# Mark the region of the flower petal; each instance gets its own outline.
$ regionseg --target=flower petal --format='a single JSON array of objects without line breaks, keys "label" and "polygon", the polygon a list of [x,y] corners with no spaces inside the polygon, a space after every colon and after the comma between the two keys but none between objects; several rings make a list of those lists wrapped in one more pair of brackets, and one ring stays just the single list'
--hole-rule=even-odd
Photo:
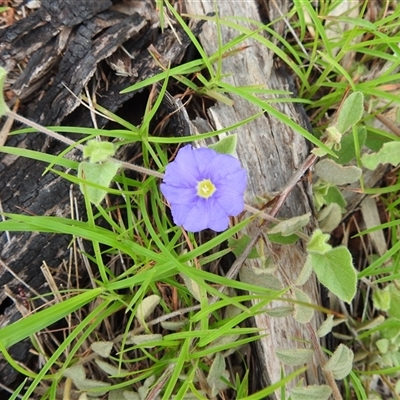
[{"label": "flower petal", "polygon": [[226,215],[231,216],[236,216],[244,210],[244,202],[243,195],[239,195],[235,192],[229,190],[225,190],[221,195],[215,196],[215,201],[214,199],[215,204],[224,209]]},{"label": "flower petal", "polygon": [[207,176],[209,173],[209,165],[213,163],[217,159],[219,158],[220,154],[215,151],[215,150],[204,147],[201,148],[193,149],[193,154],[194,160],[191,161],[192,163],[195,162],[202,179],[209,179],[209,176]]},{"label": "flower petal", "polygon": [[[183,226],[188,230],[192,232],[198,232],[198,231],[206,228],[202,227],[201,227],[197,230],[192,230],[188,228],[186,228],[185,223],[186,220],[188,215],[193,209],[195,205],[189,204],[171,204],[171,211],[174,223],[179,226]],[[198,220],[201,221],[200,217]]]},{"label": "flower petal", "polygon": [[235,173],[240,170],[243,170],[239,161],[234,157],[230,155],[224,154],[219,154],[206,166],[207,168],[206,172],[210,173],[212,178],[216,181],[223,179],[228,176]]},{"label": "flower petal", "polygon": [[202,179],[198,168],[197,163],[194,163],[194,150],[191,145],[187,145],[180,149],[174,161],[167,165],[165,173],[164,182],[176,186],[182,186],[187,187],[195,184]]},{"label": "flower petal", "polygon": [[247,176],[246,171],[241,167],[239,170],[215,181],[216,189],[220,188],[220,191],[224,191],[228,189],[237,193],[243,195],[247,185]]},{"label": "flower petal", "polygon": [[226,210],[225,204],[221,204],[220,202],[214,200],[209,202],[208,215],[209,220],[208,224],[208,228],[209,228],[217,232],[223,231],[227,229],[229,225],[229,216]]},{"label": "flower petal", "polygon": [[[184,211],[187,212],[186,219],[182,222],[182,226],[188,231],[193,232],[198,232],[207,228],[213,229],[215,231],[219,232],[227,229],[229,222],[229,218],[224,209],[217,203],[208,199],[202,199],[200,198],[194,207],[185,209]],[[183,214],[183,207],[179,212]]]},{"label": "flower petal", "polygon": [[198,197],[197,193],[196,188],[192,188],[178,187],[163,183],[159,186],[161,191],[170,204],[190,204],[195,203]]}]

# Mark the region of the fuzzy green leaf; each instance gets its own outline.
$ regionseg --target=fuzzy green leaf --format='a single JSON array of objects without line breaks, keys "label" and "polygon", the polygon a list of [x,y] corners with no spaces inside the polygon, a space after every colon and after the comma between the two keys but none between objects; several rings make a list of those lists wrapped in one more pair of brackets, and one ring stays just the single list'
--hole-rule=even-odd
[{"label": "fuzzy green leaf", "polygon": [[72,365],[74,366],[68,368],[64,370],[63,375],[63,376],[71,379],[74,381],[81,381],[85,379],[86,379],[86,373],[83,366],[81,365]]},{"label": "fuzzy green leaf", "polygon": [[325,181],[330,183],[334,185],[343,185],[355,182],[361,177],[362,171],[361,169],[355,166],[343,166],[329,159],[324,159],[317,163],[315,167],[315,174]]},{"label": "fuzzy green leaf", "polygon": [[161,325],[163,329],[167,330],[176,331],[184,327],[188,322],[187,318],[179,321],[163,321],[159,324]]},{"label": "fuzzy green leaf", "polygon": [[202,298],[202,293],[200,285],[194,280],[185,275],[186,274],[181,273],[180,275],[184,281],[186,286],[188,290],[192,295],[198,302],[201,302]]},{"label": "fuzzy green leaf", "polygon": [[95,163],[102,162],[106,161],[109,157],[113,157],[115,153],[115,148],[113,143],[106,141],[99,141],[94,139],[87,142],[83,149],[83,158],[89,158],[90,163]]},{"label": "fuzzy green leaf", "polygon": [[154,343],[159,342],[163,340],[163,336],[160,334],[149,334],[133,335],[129,334],[127,338],[126,343],[129,344],[141,345],[142,347],[149,348],[153,348],[155,347]]},{"label": "fuzzy green leaf", "polygon": [[157,295],[150,295],[142,300],[137,309],[136,316],[141,326],[145,326],[145,320],[149,317],[156,307],[160,302],[161,298]]},{"label": "fuzzy green leaf", "polygon": [[97,342],[93,342],[90,347],[91,347],[92,351],[103,357],[109,357],[110,354],[113,347],[113,342],[109,341],[99,341]]},{"label": "fuzzy green leaf", "polygon": [[96,185],[96,187],[89,184],[80,183],[80,188],[81,192],[88,195],[89,199],[94,205],[99,205],[107,194],[107,190],[99,188],[98,186],[106,187],[107,188],[116,174],[120,166],[118,163],[110,160],[100,164],[95,164],[88,162],[82,162],[79,166],[79,176],[92,184]]},{"label": "fuzzy green leaf", "polygon": [[357,324],[356,331],[359,332],[374,329],[384,323],[386,319],[385,318],[383,315],[378,315],[377,317],[372,319],[373,320],[368,319],[364,322],[360,324]]},{"label": "fuzzy green leaf", "polygon": [[312,273],[312,265],[310,257],[310,255],[308,255],[304,264],[303,268],[302,268],[300,273],[295,282],[295,285],[300,286],[302,286],[308,280]]},{"label": "fuzzy green leaf", "polygon": [[329,186],[329,187],[324,197],[324,201],[326,205],[328,205],[332,203],[336,203],[337,204],[341,207],[343,213],[344,211],[345,213],[345,208],[347,204],[347,203],[341,191],[335,186]]},{"label": "fuzzy green leaf", "polygon": [[296,349],[290,348],[292,349],[278,349],[275,351],[276,355],[280,361],[287,365],[292,366],[304,365],[311,359],[314,353],[313,349]]},{"label": "fuzzy green leaf", "polygon": [[282,285],[278,278],[272,275],[268,269],[264,269],[256,266],[244,265],[240,270],[239,274],[240,276],[240,280],[243,282],[262,287],[274,290],[280,290],[282,287]]},{"label": "fuzzy green leaf", "polygon": [[291,392],[291,396],[290,396],[292,400],[327,400],[330,398],[332,391],[330,387],[326,385],[317,386],[313,385],[314,386],[299,387],[293,388]]},{"label": "fuzzy green leaf", "polygon": [[341,343],[332,356],[329,360],[323,367],[324,370],[332,372],[336,380],[340,380],[345,378],[351,371],[354,357],[353,351]]},{"label": "fuzzy green leaf", "polygon": [[375,342],[376,347],[378,348],[379,352],[383,354],[387,353],[389,348],[390,342],[388,339],[384,338],[380,339]]},{"label": "fuzzy green leaf", "polygon": [[306,213],[306,214],[294,217],[287,220],[284,220],[280,222],[272,228],[270,230],[268,233],[271,234],[281,233],[282,236],[286,237],[290,236],[298,231],[304,227],[309,223],[310,219],[311,213]]},{"label": "fuzzy green leaf", "polygon": [[236,134],[232,134],[225,137],[217,143],[209,145],[208,147],[212,149],[221,154],[227,154],[231,155],[235,154],[237,145],[237,136]]},{"label": "fuzzy green leaf", "polygon": [[368,131],[367,137],[365,142],[365,146],[369,148],[371,150],[375,152],[378,152],[382,147],[384,143],[391,142],[392,140],[385,136],[383,136],[379,133],[376,133],[372,131]]},{"label": "fuzzy green leaf", "polygon": [[[228,239],[228,246],[233,249],[232,250],[232,251],[236,257],[239,257],[243,252],[247,246],[250,241],[250,237],[248,235],[244,234],[243,236],[238,239],[236,239],[232,237]],[[248,256],[248,259],[253,259],[258,257],[258,254],[256,248],[253,248]]]},{"label": "fuzzy green leaf", "polygon": [[390,296],[390,306],[388,312],[389,315],[397,320],[400,320],[400,292],[398,288],[393,284],[391,284],[389,288]]},{"label": "fuzzy green leaf", "polygon": [[345,246],[341,246],[322,253],[314,252],[310,253],[310,258],[314,272],[315,272],[320,283],[326,287],[343,301],[350,303],[356,294],[357,282],[357,273],[353,266],[350,252]]},{"label": "fuzzy green leaf", "polygon": [[387,287],[383,289],[376,288],[373,292],[372,298],[374,306],[376,309],[384,311],[388,311],[390,307],[391,294],[390,293],[388,289],[388,287]]},{"label": "fuzzy green leaf", "polygon": [[277,244],[292,244],[296,243],[299,239],[299,236],[295,234],[288,236],[284,236],[281,234],[280,233],[276,234],[270,234],[268,231],[267,233],[268,238],[272,243]]},{"label": "fuzzy green leaf", "polygon": [[0,117],[6,114],[9,110],[4,99],[3,92],[4,94],[4,85],[7,74],[5,69],[2,67],[0,67]]},{"label": "fuzzy green leaf", "polygon": [[106,390],[101,391],[95,390],[97,391],[93,393],[93,395],[98,396],[104,396],[108,391],[108,387],[112,385],[109,383],[96,380],[88,379],[86,379],[82,381],[73,381],[76,387],[81,391],[87,391],[89,392],[94,389],[98,389],[102,388]]},{"label": "fuzzy green leaf", "polygon": [[364,109],[364,95],[360,92],[355,92],[347,97],[342,106],[339,113],[336,126],[339,132],[343,134],[359,121],[362,117]]},{"label": "fuzzy green leaf", "polygon": [[212,387],[216,385],[215,384],[219,382],[221,377],[224,373],[226,364],[225,363],[225,359],[222,355],[221,353],[217,353],[212,364],[207,378],[207,382],[211,388]]},{"label": "fuzzy green leaf", "polygon": [[277,306],[279,307],[274,307],[270,309],[267,309],[263,310],[267,315],[278,318],[285,317],[289,316],[293,314],[294,308],[293,306]]},{"label": "fuzzy green leaf", "polygon": [[228,371],[224,371],[220,378],[216,379],[207,379],[209,385],[211,389],[211,394],[212,398],[216,398],[216,397],[220,391],[225,390],[229,387],[228,386],[222,379],[223,378],[227,381],[229,381],[229,373]]},{"label": "fuzzy green leaf", "polygon": [[[339,164],[346,164],[353,160],[356,156],[355,147],[354,134],[350,133],[343,136],[341,140],[341,149],[337,151],[337,158],[333,159]],[[367,133],[366,128],[362,126],[363,127],[357,127],[357,131],[358,141],[360,148],[364,145],[366,141]],[[331,157],[333,156],[328,156]]]},{"label": "fuzzy green leaf", "polygon": [[331,184],[319,179],[314,186],[314,202],[316,210],[319,211],[324,205],[328,205],[332,203],[336,203],[340,206],[343,213],[346,211],[345,208],[347,203],[342,193],[337,186]]},{"label": "fuzzy green leaf", "polygon": [[[293,316],[296,321],[303,324],[310,322],[314,314],[314,309],[310,306],[299,304],[295,304],[294,307],[294,311]],[[297,288],[295,288],[294,291],[295,296],[296,300],[297,300],[304,303],[311,303],[311,300],[309,296],[304,293],[304,292]]]},{"label": "fuzzy green leaf", "polygon": [[116,390],[111,390],[108,395],[108,400],[140,400],[140,398],[138,394],[134,392],[130,391],[126,391],[125,389],[114,389]]},{"label": "fuzzy green leaf", "polygon": [[112,365],[100,359],[96,359],[94,360],[98,367],[108,375],[113,376],[117,376],[123,374],[128,374],[129,372],[128,370],[120,368],[117,366]]},{"label": "fuzzy green leaf", "polygon": [[379,164],[390,164],[396,167],[400,162],[400,141],[391,141],[393,142],[384,143],[381,149],[376,153],[368,154],[364,154],[361,159],[363,165],[370,170],[375,170]]},{"label": "fuzzy green leaf", "polygon": [[325,207],[318,213],[317,218],[319,225],[320,229],[324,232],[331,232],[338,226],[341,221],[342,217],[341,207],[336,203],[331,203]]},{"label": "fuzzy green leaf", "polygon": [[323,323],[322,323],[317,332],[318,337],[323,337],[327,335],[332,330],[333,326],[333,319],[334,317],[331,313],[330,316],[329,314]]},{"label": "fuzzy green leaf", "polygon": [[316,252],[322,254],[323,254],[332,249],[332,246],[327,243],[331,235],[325,234],[321,231],[322,230],[316,229],[314,232],[307,245],[307,248],[308,252]]}]

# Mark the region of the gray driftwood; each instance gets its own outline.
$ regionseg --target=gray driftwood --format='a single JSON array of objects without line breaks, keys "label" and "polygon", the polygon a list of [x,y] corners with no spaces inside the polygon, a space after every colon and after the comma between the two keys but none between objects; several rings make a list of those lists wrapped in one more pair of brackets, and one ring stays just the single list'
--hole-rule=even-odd
[{"label": "gray driftwood", "polygon": [[[235,130],[238,138],[237,156],[248,172],[249,183],[245,197],[248,204],[255,204],[256,197],[279,192],[309,154],[310,146],[303,137],[274,117],[266,113],[255,120]],[[259,385],[263,387],[280,380],[283,368],[285,375],[295,370],[282,365],[274,353],[276,349],[292,349],[313,348],[310,341],[313,330],[318,328],[321,322],[321,315],[315,314],[310,325],[303,325],[295,321],[294,317],[272,318],[265,314],[255,317],[254,324],[267,335],[257,342],[257,350],[253,354],[259,366]],[[291,90],[291,81],[288,71],[283,67],[277,68],[273,54],[257,41],[249,39],[239,45],[247,48],[235,55],[224,59],[222,73],[230,75],[223,79],[234,86],[263,85],[265,88]],[[258,245],[264,248],[265,253],[271,257],[278,268],[275,275],[286,287],[296,280],[305,261],[306,253],[301,243],[289,246],[271,245],[263,234]],[[209,118],[216,129],[225,128],[260,112],[260,108],[237,96],[228,94],[234,102],[234,106],[228,106],[220,102],[208,110]],[[272,20],[279,17],[278,10],[274,9],[274,2],[264,2],[265,8],[259,8],[256,0],[242,1],[218,1],[218,10],[220,18],[231,17],[242,17],[261,22],[263,17],[268,17]],[[313,207],[307,180],[298,183],[282,207],[278,217],[287,218],[311,212]],[[218,38],[215,24],[207,21],[199,38],[208,55],[215,53],[218,46]],[[294,103],[275,103],[274,107],[307,129],[309,124],[302,108]],[[305,379],[305,384],[320,384],[325,383],[321,375],[319,362],[315,359],[308,366],[307,372],[299,377]],[[186,3],[188,14],[201,16],[213,11],[213,1],[188,1]],[[312,278],[301,288],[310,298],[312,303],[316,305],[321,304],[320,291],[316,279]],[[224,27],[222,22],[222,40],[224,44],[240,34],[236,30]],[[258,260],[247,260],[242,268],[264,268]],[[240,20],[240,24],[255,31],[256,25]],[[279,2],[283,15],[287,10],[287,2]],[[257,229],[252,226],[245,232],[250,236],[254,235]],[[282,25],[276,25],[274,29],[282,29]],[[265,99],[272,97],[260,96]],[[277,391],[276,398],[280,397]]]}]

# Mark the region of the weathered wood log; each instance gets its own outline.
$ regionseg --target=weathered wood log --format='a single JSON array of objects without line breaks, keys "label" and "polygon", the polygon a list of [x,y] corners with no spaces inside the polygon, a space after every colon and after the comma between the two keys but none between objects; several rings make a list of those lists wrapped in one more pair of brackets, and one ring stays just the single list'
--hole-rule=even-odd
[{"label": "weathered wood log", "polygon": [[[308,155],[311,148],[304,138],[279,120],[267,112],[258,118],[234,130],[238,137],[237,156],[248,172],[249,182],[245,196],[247,204],[254,204],[257,196],[279,192],[286,184]],[[292,317],[282,318],[273,318],[264,313],[255,317],[254,323],[266,336],[257,342],[257,349],[254,353],[259,367],[259,388],[281,380],[282,372],[286,375],[295,369],[282,365],[274,351],[282,348],[289,349],[312,348],[310,331],[317,329],[321,322],[321,315],[315,314],[309,326],[298,323]],[[274,61],[274,54],[253,38],[240,43],[241,51],[222,60],[222,73],[228,75],[223,80],[236,87],[259,85],[269,89],[287,89],[292,87],[290,76],[286,68],[276,68]],[[237,23],[253,31],[260,27],[245,19],[261,22],[260,12],[268,12],[269,20],[273,20],[280,16],[274,8],[275,2],[264,2],[265,8],[259,10],[257,0],[243,2],[231,1],[218,2],[218,12],[220,20],[222,44],[226,44],[241,33],[225,26],[223,20],[227,17],[231,22],[236,16],[241,18]],[[258,245],[265,248],[263,252],[271,257],[277,267],[275,275],[282,283],[284,287],[290,286],[297,278],[303,266],[306,254],[302,244],[286,245],[272,245],[263,232]],[[234,101],[233,107],[219,102],[207,111],[215,129],[225,128],[260,112],[261,108],[238,96],[230,94],[226,95]],[[288,218],[312,212],[313,207],[309,184],[305,181],[300,181],[296,186],[281,209],[278,217]],[[207,21],[199,38],[203,47],[208,55],[214,54],[218,47],[218,37],[216,24]],[[273,107],[307,129],[310,125],[300,105],[289,103],[272,103]],[[214,4],[206,0],[193,2],[188,0],[185,4],[189,15],[201,16],[213,11]],[[305,379],[305,384],[323,384],[319,362],[315,357],[313,362],[309,363],[307,371],[300,377]],[[301,288],[315,305],[321,304],[320,291],[316,281],[313,277]],[[259,260],[247,260],[242,268],[264,268]],[[252,226],[244,232],[251,237],[258,234],[258,228]],[[281,13],[286,14],[288,2],[279,2]],[[259,95],[262,100],[274,99],[273,95]],[[295,385],[294,380],[288,387]],[[279,398],[278,392],[274,395]]]}]

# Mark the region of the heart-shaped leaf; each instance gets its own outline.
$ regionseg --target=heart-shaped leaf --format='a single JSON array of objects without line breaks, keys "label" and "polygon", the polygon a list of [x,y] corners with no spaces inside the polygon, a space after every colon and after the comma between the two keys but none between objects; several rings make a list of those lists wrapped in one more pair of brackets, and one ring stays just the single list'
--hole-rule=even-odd
[{"label": "heart-shaped leaf", "polygon": [[89,183],[87,184],[80,183],[80,188],[82,193],[86,193],[90,201],[95,205],[99,205],[106,195],[107,191],[89,184],[92,183],[95,185],[108,188],[111,182],[118,170],[120,165],[113,161],[109,160],[100,164],[96,164],[88,162],[81,162],[79,166],[79,176],[87,181]]},{"label": "heart-shaped leaf", "polygon": [[313,269],[317,276],[319,282],[329,289],[333,293],[345,302],[350,303],[355,296],[357,284],[357,273],[353,266],[350,252],[345,246],[341,246],[322,253],[310,252],[310,259]]},{"label": "heart-shaped leaf", "polygon": [[323,367],[324,370],[331,371],[335,379],[338,380],[344,379],[351,371],[354,357],[352,350],[342,344],[340,344],[328,362]]},{"label": "heart-shaped leaf", "polygon": [[217,152],[223,154],[227,154],[231,155],[235,154],[236,150],[237,142],[237,136],[236,134],[232,134],[225,137],[217,143],[209,145],[208,147],[211,148]]},{"label": "heart-shaped leaf", "polygon": [[337,163],[330,159],[324,159],[316,164],[315,168],[315,172],[321,179],[334,185],[343,185],[355,182],[360,179],[362,173],[361,169],[355,166],[343,166]]},{"label": "heart-shaped leaf", "polygon": [[345,99],[339,113],[336,126],[339,132],[343,134],[358,122],[362,117],[364,109],[364,97],[362,92],[354,92]]}]

